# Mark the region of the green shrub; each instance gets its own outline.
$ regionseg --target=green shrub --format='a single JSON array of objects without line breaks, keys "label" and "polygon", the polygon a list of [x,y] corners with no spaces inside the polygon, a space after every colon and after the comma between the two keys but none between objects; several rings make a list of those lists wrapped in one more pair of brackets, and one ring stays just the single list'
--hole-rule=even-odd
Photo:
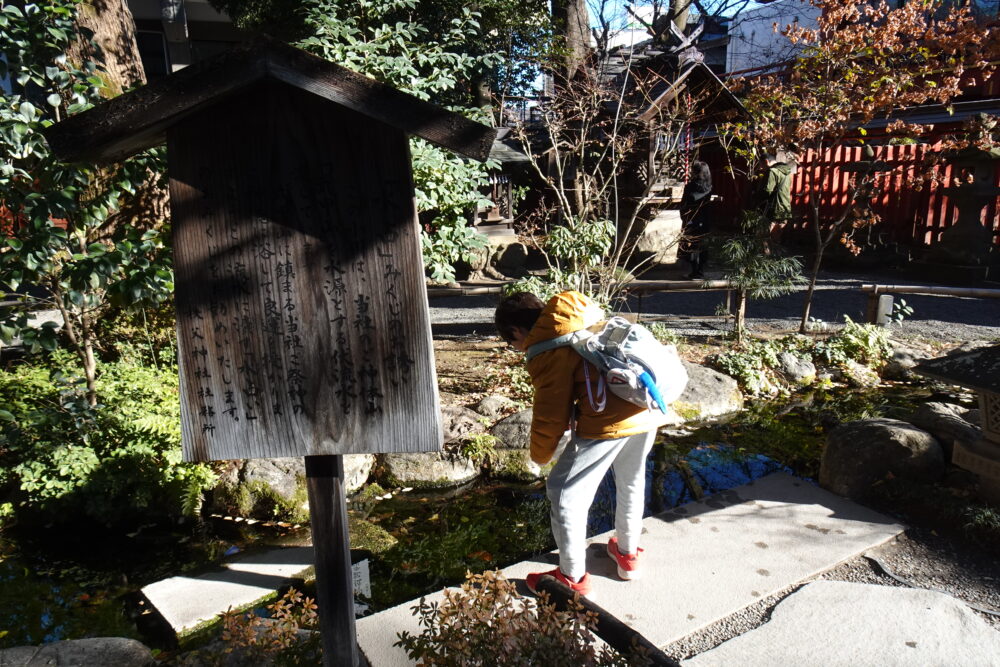
[{"label": "green shrub", "polygon": [[90,408],[78,373],[68,353],[58,350],[47,361],[48,368],[25,364],[0,373],[0,404],[7,407],[0,415],[0,494],[13,502],[17,513],[40,513],[50,520],[71,521],[84,518],[112,524],[139,518],[171,517],[199,512],[202,492],[215,478],[207,466],[181,463],[178,382],[176,368],[153,369],[125,361],[105,363],[98,385],[103,402]]},{"label": "green shrub", "polygon": [[884,364],[891,354],[891,346],[888,329],[875,325],[855,323],[845,315],[845,325],[841,331],[824,341],[817,342],[811,351],[814,357],[832,365],[844,365],[849,359],[878,370]]},{"label": "green shrub", "polygon": [[669,345],[674,345],[678,347],[683,343],[684,338],[661,322],[650,322],[643,324],[661,344]]},{"label": "green shrub", "polygon": [[849,361],[854,361],[877,370],[886,363],[891,353],[891,346],[888,331],[876,325],[855,323],[845,315],[845,325],[840,332],[824,340],[815,341],[806,336],[794,335],[771,341],[750,339],[735,349],[715,356],[713,362],[718,369],[736,379],[744,391],[753,396],[778,394],[783,388],[777,369],[779,368],[778,355],[783,352],[789,352],[797,356],[809,358],[818,365],[833,366],[843,366]]},{"label": "green shrub", "polygon": [[516,587],[498,571],[487,571],[480,575],[469,575],[459,591],[445,591],[445,600],[439,604],[423,600],[413,609],[423,630],[419,635],[402,632],[396,645],[403,647],[410,658],[428,666],[487,665],[503,666],[526,665],[621,666],[650,664],[648,658],[641,655],[623,656],[608,647],[597,648],[593,631],[598,620],[575,599],[566,611],[558,611],[543,593],[535,602],[516,593]]},{"label": "green shrub", "polygon": [[525,367],[523,355],[519,352],[504,350],[490,359],[490,370],[486,379],[487,391],[504,395],[522,404],[530,402],[533,398],[534,392],[529,375]]},{"label": "green shrub", "polygon": [[754,340],[750,338],[740,348],[720,354],[714,360],[715,364],[720,370],[736,379],[745,392],[753,396],[777,394],[781,387],[774,370],[778,365],[778,354],[783,350],[779,342]]},{"label": "green shrub", "polygon": [[497,440],[496,436],[486,433],[480,433],[466,436],[461,442],[459,451],[462,456],[471,460],[477,464],[482,465],[492,462],[496,454],[496,448]]}]

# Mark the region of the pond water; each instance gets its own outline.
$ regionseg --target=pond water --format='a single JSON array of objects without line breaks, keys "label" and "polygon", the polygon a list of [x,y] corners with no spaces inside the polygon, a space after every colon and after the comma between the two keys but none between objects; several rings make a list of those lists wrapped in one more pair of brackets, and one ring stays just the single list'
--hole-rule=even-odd
[{"label": "pond water", "polygon": [[[134,593],[141,586],[164,577],[205,568],[230,552],[308,538],[307,529],[285,525],[209,520],[199,526],[146,526],[128,535],[73,534],[63,529],[0,541],[0,648],[90,636],[110,635],[135,637],[153,646],[167,646]],[[516,485],[480,482],[463,489],[434,493],[406,492],[370,505],[362,514],[395,542],[371,557],[372,598],[368,602],[373,610],[389,607],[462,580],[467,572],[503,567],[552,549],[544,484]],[[802,394],[787,402],[760,401],[727,423],[717,423],[660,438],[647,464],[647,514],[658,513],[781,470],[809,479],[816,476],[826,429],[841,422],[877,416],[902,417],[930,393],[926,388],[903,386],[866,393],[852,392]],[[613,528],[614,483],[610,475],[601,485],[588,520],[591,535]]]}]

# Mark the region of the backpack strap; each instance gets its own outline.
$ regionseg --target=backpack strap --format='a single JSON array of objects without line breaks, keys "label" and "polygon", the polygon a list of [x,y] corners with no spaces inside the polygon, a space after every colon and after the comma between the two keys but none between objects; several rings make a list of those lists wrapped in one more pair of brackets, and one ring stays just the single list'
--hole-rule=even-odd
[{"label": "backpack strap", "polygon": [[576,347],[579,342],[585,340],[593,335],[590,331],[584,329],[567,334],[534,344],[527,348],[525,352],[526,360],[529,361],[539,354],[546,351],[559,347],[568,346]]}]

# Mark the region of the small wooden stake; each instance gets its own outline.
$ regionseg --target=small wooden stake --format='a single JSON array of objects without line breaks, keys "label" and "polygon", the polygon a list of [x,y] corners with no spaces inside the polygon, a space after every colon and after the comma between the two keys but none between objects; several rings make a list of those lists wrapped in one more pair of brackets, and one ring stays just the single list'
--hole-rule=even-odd
[{"label": "small wooden stake", "polygon": [[353,586],[344,483],[343,457],[339,455],[305,456],[305,462],[316,575],[316,588],[319,611],[321,636],[324,654],[323,664],[327,667],[358,667],[359,661],[356,634]]}]

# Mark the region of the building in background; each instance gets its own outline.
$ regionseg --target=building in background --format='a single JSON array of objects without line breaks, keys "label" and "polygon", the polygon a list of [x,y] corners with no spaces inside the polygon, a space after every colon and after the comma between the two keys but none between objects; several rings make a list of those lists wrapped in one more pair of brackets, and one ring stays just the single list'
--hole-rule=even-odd
[{"label": "building in background", "polygon": [[229,18],[212,7],[207,0],[127,0],[136,24],[136,39],[147,78],[151,81],[198,61],[213,56],[245,38],[245,34],[233,26]]},{"label": "building in background", "polygon": [[737,73],[771,67],[793,58],[799,49],[780,33],[787,25],[797,23],[806,27],[814,27],[820,13],[819,9],[802,0],[776,0],[752,9],[746,10],[730,21],[728,33],[729,40],[726,55],[726,72]]}]

